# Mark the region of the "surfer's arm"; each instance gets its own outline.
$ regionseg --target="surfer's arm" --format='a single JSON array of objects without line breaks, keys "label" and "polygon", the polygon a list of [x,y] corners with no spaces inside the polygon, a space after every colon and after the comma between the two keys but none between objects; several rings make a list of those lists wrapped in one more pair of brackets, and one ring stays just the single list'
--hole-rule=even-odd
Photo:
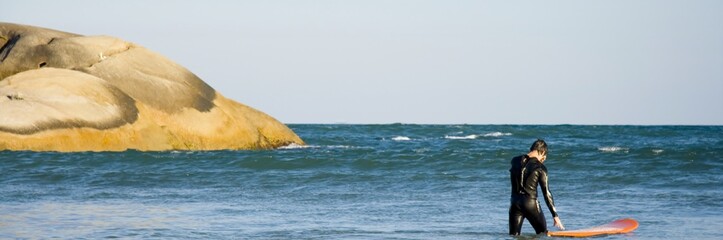
[{"label": "surfer's arm", "polygon": [[549,210],[554,218],[554,217],[558,217],[555,207],[552,193],[550,191],[548,185],[548,176],[547,171],[545,168],[541,168],[539,169],[538,170],[540,175],[539,178],[539,183],[545,200]]}]

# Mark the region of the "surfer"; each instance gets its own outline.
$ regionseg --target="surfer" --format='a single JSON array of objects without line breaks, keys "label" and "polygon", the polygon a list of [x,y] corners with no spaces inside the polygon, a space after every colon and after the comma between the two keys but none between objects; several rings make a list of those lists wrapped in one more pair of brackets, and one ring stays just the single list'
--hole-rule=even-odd
[{"label": "surfer", "polygon": [[519,235],[522,227],[523,219],[527,219],[538,234],[547,232],[546,221],[537,199],[537,186],[540,186],[547,205],[553,217],[554,222],[554,226],[564,230],[564,227],[557,213],[555,208],[552,194],[549,189],[548,182],[547,170],[543,163],[546,159],[547,153],[547,145],[544,140],[539,139],[531,145],[529,153],[515,157],[511,161],[510,175],[511,181],[511,205],[509,211],[509,235]]}]

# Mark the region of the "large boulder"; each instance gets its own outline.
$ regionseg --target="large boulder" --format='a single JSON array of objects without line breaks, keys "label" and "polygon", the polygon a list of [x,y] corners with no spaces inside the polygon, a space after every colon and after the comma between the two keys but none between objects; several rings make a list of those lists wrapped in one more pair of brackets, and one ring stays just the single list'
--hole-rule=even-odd
[{"label": "large boulder", "polygon": [[69,151],[120,151],[131,149],[146,151],[181,150],[264,149],[305,143],[288,127],[264,113],[224,97],[187,69],[154,52],[132,43],[108,36],[86,36],[29,26],[6,23],[0,23],[0,150]]}]

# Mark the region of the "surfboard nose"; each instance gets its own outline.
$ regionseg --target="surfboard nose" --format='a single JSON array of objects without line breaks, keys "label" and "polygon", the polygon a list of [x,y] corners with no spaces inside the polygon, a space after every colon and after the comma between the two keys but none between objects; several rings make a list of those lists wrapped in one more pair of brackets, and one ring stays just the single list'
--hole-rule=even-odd
[{"label": "surfboard nose", "polygon": [[548,236],[561,237],[588,237],[602,235],[615,234],[619,234],[628,233],[634,231],[640,225],[637,221],[631,218],[625,218],[623,219],[618,219],[606,224],[601,225],[589,228],[581,229],[577,230],[555,231],[551,231],[547,233]]}]

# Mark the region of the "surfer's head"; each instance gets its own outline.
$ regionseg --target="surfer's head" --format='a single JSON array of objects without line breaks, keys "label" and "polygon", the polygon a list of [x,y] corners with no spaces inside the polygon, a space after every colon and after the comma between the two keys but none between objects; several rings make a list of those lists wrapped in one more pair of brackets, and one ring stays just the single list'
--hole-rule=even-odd
[{"label": "surfer's head", "polygon": [[537,139],[531,146],[530,149],[531,153],[533,151],[537,151],[538,155],[543,157],[545,159],[548,152],[547,145],[545,141],[541,139]]}]

